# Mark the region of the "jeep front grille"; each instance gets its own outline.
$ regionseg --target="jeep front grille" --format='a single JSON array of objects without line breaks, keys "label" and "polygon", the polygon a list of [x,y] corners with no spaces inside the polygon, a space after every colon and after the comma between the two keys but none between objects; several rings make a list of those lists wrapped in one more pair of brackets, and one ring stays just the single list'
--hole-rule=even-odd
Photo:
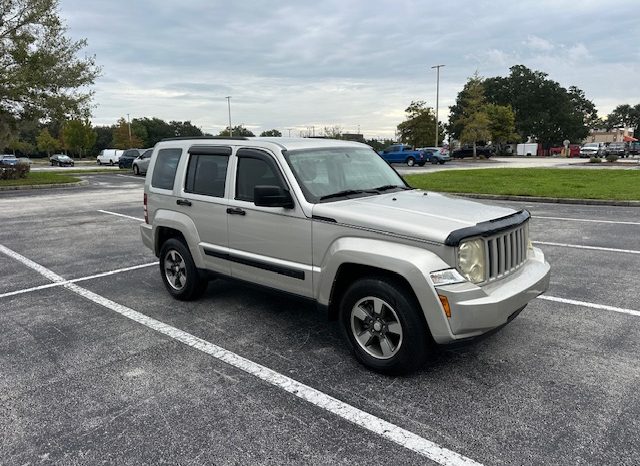
[{"label": "jeep front grille", "polygon": [[511,230],[505,232],[501,232],[495,235],[485,239],[486,249],[487,281],[491,281],[507,275],[520,267],[526,261],[527,255],[529,233],[528,232],[528,222],[525,223]]}]

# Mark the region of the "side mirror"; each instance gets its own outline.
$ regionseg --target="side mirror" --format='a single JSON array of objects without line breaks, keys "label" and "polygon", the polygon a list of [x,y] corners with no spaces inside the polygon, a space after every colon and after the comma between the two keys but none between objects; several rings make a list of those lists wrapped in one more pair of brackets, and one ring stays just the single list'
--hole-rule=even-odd
[{"label": "side mirror", "polygon": [[293,208],[294,206],[293,200],[289,191],[278,186],[264,185],[259,185],[254,187],[254,203],[256,206],[267,207],[276,207]]}]

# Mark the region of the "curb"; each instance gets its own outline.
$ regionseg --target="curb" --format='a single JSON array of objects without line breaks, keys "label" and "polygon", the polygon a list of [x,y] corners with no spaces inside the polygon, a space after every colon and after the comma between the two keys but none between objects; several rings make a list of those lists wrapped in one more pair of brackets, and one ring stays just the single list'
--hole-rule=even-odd
[{"label": "curb", "polygon": [[30,190],[28,189],[44,189],[55,188],[59,189],[70,188],[89,184],[87,180],[82,180],[77,182],[71,183],[45,184],[35,185],[30,185],[8,186],[0,187],[0,192],[3,191]]},{"label": "curb", "polygon": [[441,194],[450,194],[458,196],[479,199],[501,200],[514,201],[523,201],[543,203],[569,204],[584,205],[611,206],[640,207],[640,201],[628,200],[630,201],[618,200],[581,199],[563,198],[552,198],[525,196],[507,195],[476,194],[472,193],[448,193],[444,192]]}]

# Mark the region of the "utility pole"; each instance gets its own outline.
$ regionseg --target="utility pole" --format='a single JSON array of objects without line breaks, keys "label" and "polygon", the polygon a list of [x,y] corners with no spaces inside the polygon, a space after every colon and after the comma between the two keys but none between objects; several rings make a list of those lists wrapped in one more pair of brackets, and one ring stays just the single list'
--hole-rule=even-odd
[{"label": "utility pole", "polygon": [[288,136],[290,139],[291,135],[291,132],[292,128],[287,128],[288,132]]},{"label": "utility pole", "polygon": [[446,66],[442,64],[439,65],[437,65],[430,67],[433,69],[435,68],[437,71],[437,76],[436,99],[436,113],[435,136],[435,147],[438,147],[438,134],[439,124],[438,120],[439,100],[439,74],[440,68]]},{"label": "utility pole", "polygon": [[231,137],[233,136],[232,132],[231,119],[230,102],[231,96],[228,96],[224,98],[226,98],[228,102],[228,111],[229,129],[229,136]]}]

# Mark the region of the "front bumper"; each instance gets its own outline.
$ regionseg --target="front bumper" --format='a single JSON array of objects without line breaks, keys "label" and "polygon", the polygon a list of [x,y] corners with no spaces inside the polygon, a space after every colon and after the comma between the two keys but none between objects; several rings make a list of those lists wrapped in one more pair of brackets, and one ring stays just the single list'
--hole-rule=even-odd
[{"label": "front bumper", "polygon": [[[437,293],[447,297],[451,310],[451,316],[448,321],[452,336],[452,341],[476,337],[506,324],[533,299],[548,289],[550,277],[550,265],[545,262],[543,252],[535,248],[529,252],[529,257],[525,265],[507,277],[481,287],[468,282],[436,288]],[[450,343],[444,341],[440,343]]]}]

